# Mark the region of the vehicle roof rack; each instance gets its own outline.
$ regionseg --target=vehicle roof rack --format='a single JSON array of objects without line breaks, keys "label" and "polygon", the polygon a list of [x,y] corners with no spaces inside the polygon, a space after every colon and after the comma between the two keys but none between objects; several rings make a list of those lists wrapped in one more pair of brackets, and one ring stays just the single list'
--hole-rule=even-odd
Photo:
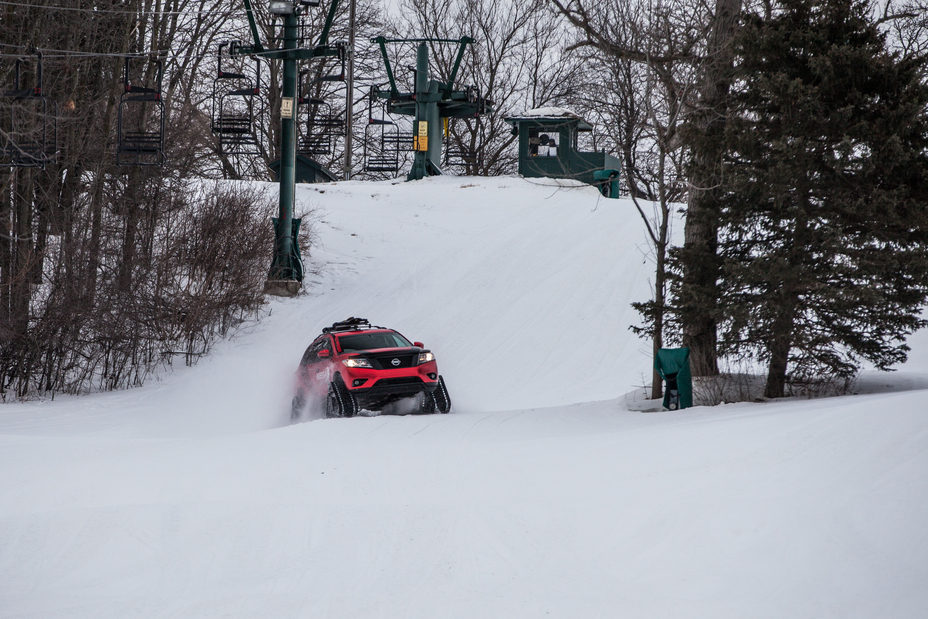
[{"label": "vehicle roof rack", "polygon": [[336,322],[330,327],[324,327],[321,331],[325,334],[347,331],[352,331],[364,329],[383,329],[386,327],[372,326],[367,319],[351,317],[343,321]]}]

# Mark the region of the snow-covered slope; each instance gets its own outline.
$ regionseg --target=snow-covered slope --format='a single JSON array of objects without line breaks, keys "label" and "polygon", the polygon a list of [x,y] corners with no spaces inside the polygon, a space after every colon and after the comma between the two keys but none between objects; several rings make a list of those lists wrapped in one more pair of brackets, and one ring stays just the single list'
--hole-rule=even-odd
[{"label": "snow-covered slope", "polygon": [[[627,411],[625,395],[649,377],[649,348],[626,328],[637,320],[628,302],[646,298],[650,273],[642,228],[632,204],[599,198],[595,190],[514,179],[442,178],[403,184],[353,182],[299,189],[303,204],[316,209],[320,243],[311,260],[319,268],[306,297],[273,302],[270,316],[217,348],[210,358],[143,388],[125,392],[0,406],[0,617],[923,617],[928,610],[928,409],[919,391],[807,401],[732,405],[650,415]],[[354,314],[397,329],[434,350],[455,402],[455,415],[357,418],[287,425],[290,383],[301,352],[321,327]],[[919,334],[903,379],[867,379],[874,391],[928,385],[928,340]]]}]

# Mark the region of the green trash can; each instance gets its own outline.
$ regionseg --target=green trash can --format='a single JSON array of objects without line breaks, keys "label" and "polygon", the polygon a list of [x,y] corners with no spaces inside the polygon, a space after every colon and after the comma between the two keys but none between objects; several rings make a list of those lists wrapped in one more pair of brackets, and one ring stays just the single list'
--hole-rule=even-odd
[{"label": "green trash can", "polygon": [[602,170],[597,170],[593,171],[593,179],[595,184],[599,187],[600,191],[604,197],[616,199],[620,197],[619,192],[620,185],[619,170],[613,169],[606,169]]},{"label": "green trash can", "polygon": [[656,369],[665,382],[663,405],[667,410],[675,410],[692,407],[692,377],[689,360],[689,348],[659,349],[655,364]]}]

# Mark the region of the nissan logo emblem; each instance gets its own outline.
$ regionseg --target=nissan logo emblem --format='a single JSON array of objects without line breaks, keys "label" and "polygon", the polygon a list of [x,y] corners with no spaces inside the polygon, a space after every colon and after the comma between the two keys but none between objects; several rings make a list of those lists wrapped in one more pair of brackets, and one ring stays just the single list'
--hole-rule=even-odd
[{"label": "nissan logo emblem", "polygon": [[399,366],[401,362],[398,358],[394,358],[391,362],[393,366]]}]

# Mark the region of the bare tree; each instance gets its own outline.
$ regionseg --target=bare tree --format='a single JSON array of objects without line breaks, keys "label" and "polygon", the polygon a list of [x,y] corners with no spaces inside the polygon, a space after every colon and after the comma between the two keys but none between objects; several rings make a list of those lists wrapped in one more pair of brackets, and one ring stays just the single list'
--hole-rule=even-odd
[{"label": "bare tree", "polygon": [[[618,2],[594,3],[583,0],[550,0],[558,9],[584,36],[579,44],[596,48],[615,61],[631,61],[643,63],[653,68],[687,62],[698,70],[699,87],[696,107],[687,114],[686,121],[717,130],[725,127],[726,101],[733,63],[732,41],[742,0],[718,0],[710,7],[697,2],[675,6],[666,4],[675,20],[689,15],[689,26],[670,36],[675,37],[681,32],[687,34],[672,46],[653,54],[643,42],[641,31],[629,32],[624,26],[630,11],[661,9],[661,3],[634,6]],[[708,375],[718,373],[716,345],[715,288],[718,273],[716,196],[713,192],[718,180],[709,163],[717,159],[717,154],[706,151],[704,144],[690,145],[689,155],[696,164],[690,170],[684,246],[678,254],[684,275],[677,300],[684,344],[690,347],[694,375]],[[665,20],[666,27],[671,28],[672,20]]]},{"label": "bare tree", "polygon": [[[59,391],[74,392],[139,385],[149,371],[180,353],[189,363],[209,349],[210,344],[262,304],[261,290],[272,244],[272,201],[252,189],[206,186],[195,178],[218,170],[203,157],[210,147],[208,103],[210,48],[228,32],[231,12],[221,0],[83,0],[77,7],[59,0],[38,0],[25,7],[0,6],[0,92],[11,91],[16,57],[24,60],[20,67],[22,84],[36,81],[36,49],[44,54],[44,92],[58,101],[58,114],[41,115],[58,129],[57,153],[45,168],[5,166],[0,171],[0,398]],[[165,68],[162,96],[168,134],[165,140],[166,166],[141,168],[115,165],[116,135],[127,54],[130,84],[154,86],[160,60]],[[159,119],[160,105],[145,104],[134,112],[139,123]],[[1,135],[7,154],[19,138],[7,131]],[[4,118],[15,100],[3,96]]]},{"label": "bare tree", "polygon": [[[645,326],[632,329],[651,338],[654,358],[666,339],[668,264],[673,206],[687,195],[684,173],[687,152],[681,146],[680,130],[696,102],[697,56],[705,29],[704,16],[687,1],[608,3],[588,7],[579,2],[553,2],[577,29],[578,37],[569,49],[583,54],[589,68],[582,89],[582,110],[606,130],[598,146],[614,147],[622,159],[625,185],[644,223],[651,256],[656,266],[652,300],[633,304],[644,316]],[[652,378],[652,398],[661,397],[661,378],[655,371]]]}]

